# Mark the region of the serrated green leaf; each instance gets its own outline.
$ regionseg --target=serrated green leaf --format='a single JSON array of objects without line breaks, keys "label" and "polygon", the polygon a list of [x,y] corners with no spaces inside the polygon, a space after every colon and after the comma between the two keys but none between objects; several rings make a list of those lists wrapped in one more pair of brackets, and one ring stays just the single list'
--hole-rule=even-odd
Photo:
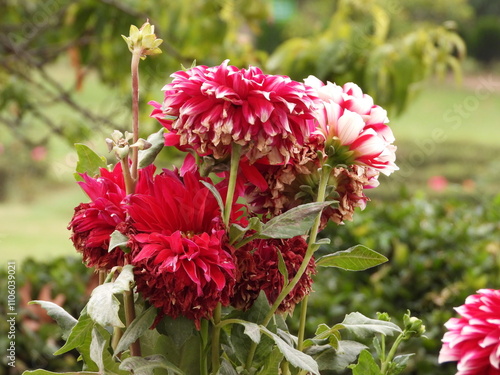
[{"label": "serrated green leaf", "polygon": [[176,347],[180,348],[193,336],[196,334],[196,330],[192,320],[186,318],[181,316],[175,319],[167,316],[165,316],[159,323],[156,328],[158,332],[171,338],[174,342]]},{"label": "serrated green leaf", "polygon": [[160,152],[163,149],[165,140],[164,139],[164,128],[159,130],[159,131],[148,136],[147,140],[151,145],[151,147],[145,150],[139,150],[138,155],[139,160],[138,165],[139,168],[143,168],[153,163]]},{"label": "serrated green leaf", "polygon": [[382,375],[381,371],[370,352],[364,349],[360,354],[358,359],[358,363],[354,365],[349,366],[353,371],[353,375]]},{"label": "serrated green leaf", "polygon": [[229,361],[224,358],[222,358],[220,368],[217,374],[218,375],[239,375],[235,368],[233,366]]},{"label": "serrated green leaf", "polygon": [[37,304],[46,310],[48,315],[56,321],[62,331],[62,338],[66,340],[68,337],[73,327],[77,324],[78,320],[73,317],[60,306],[52,302],[46,301],[35,300],[28,303],[31,304]]},{"label": "serrated green leaf", "polygon": [[391,322],[374,319],[370,319],[358,312],[354,312],[347,315],[344,320],[339,326],[351,332],[357,336],[361,338],[365,338],[373,335],[377,333],[384,334],[382,335],[390,336],[396,333],[401,333],[402,329],[395,324]]},{"label": "serrated green leaf", "polygon": [[77,143],[75,147],[78,157],[78,161],[76,167],[76,171],[79,173],[86,173],[90,176],[95,176],[99,174],[99,168],[106,168],[106,158],[100,156],[87,146],[86,145]]},{"label": "serrated green leaf", "polygon": [[114,351],[114,356],[121,352],[125,350],[140,337],[150,328],[154,321],[157,315],[156,307],[152,306],[144,311],[133,320],[131,324],[127,328],[117,345]]},{"label": "serrated green leaf", "polygon": [[125,327],[119,316],[120,304],[119,300],[114,296],[113,285],[115,283],[106,283],[101,285],[100,285],[93,290],[87,306],[87,310],[89,315],[93,321],[103,326],[108,326],[124,328]]},{"label": "serrated green leaf", "polygon": [[92,320],[85,312],[80,317],[76,324],[71,330],[65,345],[55,352],[54,355],[58,355],[63,354],[71,350],[79,347],[83,345],[87,337],[90,333],[95,323]]},{"label": "serrated green leaf", "polygon": [[273,350],[266,360],[260,372],[258,372],[258,375],[279,375],[280,373],[280,366],[284,356],[280,351],[278,348],[274,348]]},{"label": "serrated green leaf", "polygon": [[53,372],[41,369],[37,369],[39,370],[28,370],[23,372],[22,375],[101,375],[97,372],[82,371],[78,372]]},{"label": "serrated green leaf", "polygon": [[346,250],[335,252],[336,253],[326,255],[318,259],[316,263],[317,266],[330,267],[335,267],[350,271],[361,271],[379,265],[388,261],[386,257],[362,245],[357,245]]},{"label": "serrated green leaf", "polygon": [[86,311],[86,308],[84,308],[77,323],[72,329],[64,346],[55,352],[54,355],[58,355],[63,354],[73,349],[77,349],[80,354],[80,358],[84,363],[87,371],[96,371],[98,370],[97,366],[90,357],[91,333],[95,324]]},{"label": "serrated green leaf", "polygon": [[121,270],[119,275],[113,283],[113,293],[120,293],[130,291],[134,283],[133,265],[125,265]]},{"label": "serrated green leaf", "polygon": [[156,368],[166,369],[173,372],[177,374],[184,375],[184,372],[176,366],[161,355],[154,355],[147,357],[130,357],[122,361],[119,369],[133,372],[134,375],[153,375]]},{"label": "serrated green leaf", "polygon": [[263,225],[259,238],[277,238],[284,239],[306,234],[311,228],[315,219],[322,209],[336,202],[330,201],[328,202],[320,202],[304,204],[294,208],[280,215],[276,216]]},{"label": "serrated green leaf", "polygon": [[108,253],[109,252],[116,248],[116,247],[127,246],[129,239],[128,237],[117,230],[114,230],[110,237],[110,241],[108,249]]},{"label": "serrated green leaf", "polygon": [[[308,351],[318,364],[320,371],[329,371],[340,372],[345,371],[346,368],[355,361],[361,351],[367,348],[365,345],[354,341],[346,340],[342,340],[338,342],[337,350],[329,345],[325,345],[319,348],[311,348]],[[316,349],[317,354],[314,353],[314,349]],[[324,348],[327,350],[320,350]]]},{"label": "serrated green leaf", "polygon": [[119,363],[114,361],[109,350],[111,336],[108,331],[99,325],[95,325],[93,328],[91,333],[92,339],[90,346],[90,357],[97,365],[101,374],[110,375],[129,375],[129,373],[119,369]]},{"label": "serrated green leaf", "polygon": [[289,345],[282,339],[276,334],[270,331],[264,326],[260,326],[261,332],[272,338],[275,343],[280,351],[291,365],[298,368],[311,372],[311,373],[319,375],[319,371],[318,366],[315,360],[310,356],[294,348]]}]

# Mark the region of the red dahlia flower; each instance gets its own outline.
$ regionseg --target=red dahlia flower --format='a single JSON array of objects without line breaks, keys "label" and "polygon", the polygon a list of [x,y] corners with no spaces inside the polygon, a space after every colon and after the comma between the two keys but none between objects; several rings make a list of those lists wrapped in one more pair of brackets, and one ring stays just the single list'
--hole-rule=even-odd
[{"label": "red dahlia flower", "polygon": [[[283,287],[284,279],[278,268],[279,261],[277,251],[281,252],[288,271],[288,279],[290,280],[295,276],[303,261],[307,248],[307,243],[301,236],[288,239],[275,239],[255,240],[236,251],[237,265],[237,278],[234,295],[231,303],[234,307],[245,310],[251,307],[261,290],[264,291],[270,304],[274,303]],[[290,311],[312,290],[312,276],[315,272],[315,260],[311,259],[304,274],[296,285],[279,306],[279,311],[283,312]]]},{"label": "red dahlia flower", "polygon": [[457,375],[500,375],[500,290],[482,289],[478,293],[467,298],[464,305],[455,309],[462,316],[458,318],[451,318],[445,325],[448,330],[443,337],[443,345],[439,357],[439,362],[458,361],[458,370]]},{"label": "red dahlia flower", "polygon": [[326,152],[332,145],[335,151],[334,160],[339,164],[358,164],[373,168],[387,175],[398,169],[395,163],[395,155],[396,147],[392,145],[395,139],[391,130],[386,124],[388,120],[386,111],[379,106],[375,105],[372,98],[368,95],[363,93],[355,83],[348,83],[341,87],[329,82],[325,84],[315,77],[309,76],[304,82],[315,89],[319,97],[323,100],[323,104],[316,113],[317,130],[314,134],[324,139]]},{"label": "red dahlia flower", "polygon": [[232,142],[243,146],[243,151],[251,163],[266,156],[271,164],[278,164],[288,160],[298,146],[303,145],[315,127],[306,121],[313,118],[312,111],[319,100],[312,89],[285,76],[266,75],[258,68],[241,69],[228,65],[227,59],[219,66],[212,67],[200,66],[174,73],[172,82],[164,87],[165,97],[163,104],[151,102],[155,109],[152,114],[171,132],[166,135],[166,145],[175,145],[183,149],[192,148],[200,155],[212,155],[219,160],[230,154]]},{"label": "red dahlia flower", "polygon": [[164,170],[162,174],[156,176],[148,194],[137,194],[130,196],[127,209],[136,232],[130,239],[135,245],[133,264],[138,291],[160,311],[159,319],[164,315],[175,317],[182,315],[194,320],[198,327],[202,318],[210,318],[217,304],[228,305],[234,283],[234,262],[231,254],[232,250],[228,244],[219,206],[213,193],[200,182],[201,178],[197,172],[186,171],[182,178],[175,172]]},{"label": "red dahlia flower", "polygon": [[[100,177],[93,178],[85,174],[81,174],[83,181],[78,183],[92,201],[88,203],[83,203],[76,207],[74,215],[68,227],[72,232],[71,239],[77,251],[82,252],[84,263],[89,267],[104,269],[110,269],[124,264],[125,254],[119,247],[108,252],[110,236],[115,230],[127,231],[126,216],[123,200],[126,196],[125,186],[122,171],[121,164],[117,164],[111,172],[101,167],[100,172]],[[137,187],[137,192],[145,192],[147,188],[147,180],[150,179],[155,169],[153,165],[139,171],[139,181]]]}]

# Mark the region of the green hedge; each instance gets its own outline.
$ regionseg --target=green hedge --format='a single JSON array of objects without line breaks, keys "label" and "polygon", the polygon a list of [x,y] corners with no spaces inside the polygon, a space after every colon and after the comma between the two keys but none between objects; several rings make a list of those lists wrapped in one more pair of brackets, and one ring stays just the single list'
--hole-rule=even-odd
[{"label": "green hedge", "polygon": [[313,317],[310,322],[311,331],[321,321],[340,322],[345,314],[355,310],[373,316],[376,311],[387,312],[396,319],[408,309],[426,323],[428,340],[418,341],[417,346],[406,351],[418,351],[412,374],[456,374],[455,364],[441,366],[437,365],[437,356],[441,345],[440,341],[445,331],[443,325],[454,313],[453,307],[461,305],[467,296],[482,288],[500,289],[500,194],[495,200],[485,202],[451,198],[429,199],[418,197],[404,201],[372,202],[364,212],[357,215],[354,222],[338,227],[328,227],[328,233],[336,250],[346,249],[356,244],[363,244],[389,257],[389,262],[373,270],[357,273],[333,269],[320,269],[316,277],[315,292],[311,297],[308,316]]}]

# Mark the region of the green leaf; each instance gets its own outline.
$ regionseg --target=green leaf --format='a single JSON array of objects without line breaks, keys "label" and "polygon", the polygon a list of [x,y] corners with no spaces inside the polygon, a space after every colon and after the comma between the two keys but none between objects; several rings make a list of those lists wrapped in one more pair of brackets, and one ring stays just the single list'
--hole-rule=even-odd
[{"label": "green leaf", "polygon": [[335,267],[350,271],[361,271],[379,265],[388,261],[386,257],[362,245],[357,245],[346,250],[335,252],[336,253],[325,255],[317,260],[317,266],[330,267]]},{"label": "green leaf", "polygon": [[201,180],[199,181],[208,188],[212,193],[216,199],[218,203],[220,209],[222,214],[224,211],[224,205],[223,200],[219,192],[215,186],[205,181]]},{"label": "green leaf", "polygon": [[182,375],[185,373],[172,363],[165,359],[165,357],[161,355],[153,355],[148,357],[130,357],[126,359],[121,363],[120,368],[122,370],[133,372],[134,375],[154,375],[154,369],[159,368],[166,369],[174,373]]},{"label": "green leaf", "polygon": [[171,338],[173,341],[176,347],[180,348],[192,337],[196,334],[195,327],[192,320],[181,316],[175,319],[167,316],[165,316],[159,323],[156,328],[158,332]]},{"label": "green leaf", "polygon": [[64,346],[55,352],[54,355],[58,355],[63,354],[73,349],[77,349],[81,355],[87,369],[91,371],[97,371],[98,369],[96,365],[90,357],[90,347],[92,339],[91,333],[95,324],[84,308],[77,323],[72,329]]},{"label": "green leaf", "polygon": [[410,354],[408,354],[396,356],[393,360],[390,365],[391,373],[391,375],[397,375],[403,372],[406,367],[409,360],[413,355],[414,357],[414,353]]},{"label": "green leaf", "polygon": [[274,348],[273,350],[267,358],[260,372],[258,372],[258,375],[279,375],[280,371],[280,366],[284,356],[280,351],[278,348]]},{"label": "green leaf", "polygon": [[151,145],[151,147],[145,150],[139,150],[138,155],[139,158],[138,167],[141,168],[148,166],[154,162],[157,156],[163,148],[165,140],[164,139],[164,128],[159,130],[159,131],[148,136],[147,140]]},{"label": "green leaf", "polygon": [[278,261],[278,269],[280,273],[284,278],[284,282],[283,284],[284,286],[288,285],[288,279],[289,281],[288,274],[288,270],[284,259],[282,254],[280,250],[277,251]]},{"label": "green leaf", "polygon": [[90,346],[90,357],[97,365],[101,374],[110,375],[129,375],[129,373],[119,369],[119,364],[113,360],[111,354],[108,349],[110,345],[111,334],[108,331],[99,325],[95,325],[92,331],[92,340]]},{"label": "green leaf", "polygon": [[134,281],[133,270],[133,266],[129,265],[125,265],[122,269],[118,277],[114,282],[110,282],[100,285],[93,290],[87,306],[87,311],[90,317],[97,323],[104,327],[108,326],[124,328],[124,326],[119,316],[120,304],[119,300],[113,295],[115,294],[129,291]]},{"label": "green leaf", "polygon": [[87,337],[90,333],[95,323],[92,320],[88,314],[82,312],[82,314],[77,322],[73,328],[72,328],[65,345],[55,352],[54,355],[58,355],[63,354],[71,350],[79,347],[83,345]]},{"label": "green leaf", "polygon": [[81,173],[86,173],[90,176],[95,176],[99,174],[99,168],[106,168],[106,158],[100,156],[87,146],[76,142],[75,147],[78,157],[78,161],[76,167],[76,172]]},{"label": "green leaf", "polygon": [[124,328],[125,326],[119,316],[120,304],[119,300],[114,295],[114,283],[111,282],[100,285],[93,290],[87,306],[87,310],[89,315],[93,321],[103,326],[108,326]]},{"label": "green leaf", "polygon": [[359,356],[357,364],[349,366],[353,371],[353,375],[382,375],[382,374],[371,353],[367,350],[363,350]]},{"label": "green leaf", "polygon": [[220,368],[217,374],[218,375],[239,375],[235,368],[233,366],[229,361],[224,358],[222,358]]},{"label": "green leaf", "polygon": [[48,315],[56,321],[59,326],[62,330],[62,335],[63,339],[67,339],[73,327],[77,324],[78,320],[76,319],[63,309],[63,308],[52,302],[46,301],[35,300],[28,303],[31,304],[37,304],[46,310]]},{"label": "green leaf", "polygon": [[151,326],[156,318],[157,312],[155,307],[151,305],[151,307],[144,311],[138,316],[134,319],[130,325],[123,334],[114,351],[114,356],[121,352],[125,350],[148,330]]},{"label": "green leaf", "polygon": [[375,319],[370,319],[358,312],[354,312],[347,315],[342,323],[335,326],[334,328],[345,329],[351,332],[361,338],[366,338],[376,333],[379,333],[388,336],[402,332],[401,328],[391,322]]},{"label": "green leaf", "polygon": [[314,221],[323,208],[335,203],[333,200],[328,202],[320,202],[304,204],[294,208],[278,216],[276,216],[263,225],[259,238],[279,238],[284,239],[306,234],[311,228]]},{"label": "green leaf", "polygon": [[257,234],[261,232],[263,224],[258,217],[253,217],[249,219],[248,227],[243,227],[237,224],[231,224],[229,231],[230,244],[234,244],[237,249],[239,247],[236,241],[243,237],[249,230],[254,230]]},{"label": "green leaf", "polygon": [[261,332],[273,339],[277,346],[280,351],[291,365],[298,368],[308,371],[314,374],[319,374],[318,366],[315,360],[310,356],[294,348],[289,345],[282,339],[276,334],[270,331],[264,326],[260,326]]},{"label": "green leaf", "polygon": [[108,249],[108,253],[117,247],[127,246],[129,239],[128,237],[117,230],[114,230],[110,237],[110,241]]},{"label": "green leaf", "polygon": [[24,375],[101,375],[97,372],[82,371],[78,372],[53,372],[41,369],[37,370],[25,371],[21,374]]},{"label": "green leaf", "polygon": [[336,349],[328,345],[324,345],[320,347],[311,347],[307,352],[315,359],[318,364],[320,371],[328,371],[341,372],[345,370],[347,366],[354,362],[361,351],[367,348],[365,345],[354,341],[346,340],[340,340]]}]

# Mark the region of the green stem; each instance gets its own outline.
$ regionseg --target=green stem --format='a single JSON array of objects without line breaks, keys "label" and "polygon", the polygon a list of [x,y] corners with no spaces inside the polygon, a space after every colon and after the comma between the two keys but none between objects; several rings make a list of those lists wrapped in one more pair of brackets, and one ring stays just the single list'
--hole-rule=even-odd
[{"label": "green stem", "polygon": [[221,330],[220,326],[221,316],[221,312],[222,308],[220,302],[214,311],[213,319],[214,321],[214,325],[212,337],[212,369],[211,373],[215,375],[219,371],[220,365],[220,334]]},{"label": "green stem", "polygon": [[305,333],[306,319],[307,315],[308,295],[306,295],[302,301],[301,304],[300,317],[298,335],[298,340],[297,349],[300,351],[304,350],[303,349],[303,345]]},{"label": "green stem", "polygon": [[403,340],[406,332],[402,332],[397,338],[392,346],[390,351],[384,361],[382,361],[381,372],[382,375],[385,375],[387,371],[388,367],[395,355],[398,348],[400,344]]},{"label": "green stem", "polygon": [[233,142],[232,146],[230,170],[226,200],[224,210],[224,215],[223,219],[226,226],[228,229],[230,219],[232,206],[236,184],[237,177],[240,157],[241,155],[241,146]]},{"label": "green stem", "polygon": [[[139,138],[139,65],[141,53],[140,49],[132,53],[131,68],[132,92],[132,117],[133,139],[133,143],[137,142]],[[138,175],[138,147],[133,147],[132,154],[132,159],[131,174],[133,182],[136,183]]]},{"label": "green stem", "polygon": [[[263,320],[262,325],[267,326],[285,297],[293,290],[306,270],[309,263],[317,247],[315,245],[321,222],[321,216],[322,212],[320,212],[314,222],[309,237],[307,250],[301,265],[293,279],[284,287],[271,307],[268,313]],[[321,173],[316,202],[321,203],[325,201],[326,189],[331,169],[330,167],[323,166]],[[257,346],[258,345],[252,342],[246,362],[246,370],[250,369]]]},{"label": "green stem", "polygon": [[206,346],[207,346],[208,330],[209,326],[208,325],[208,320],[203,319],[201,322],[201,328],[200,332],[201,336],[200,351],[200,375],[208,375],[207,357]]},{"label": "green stem", "polygon": [[132,194],[135,190],[135,182],[131,176],[131,172],[129,168],[129,161],[128,157],[124,157],[126,158],[121,159],[122,168],[124,179],[126,191],[127,194]]},{"label": "green stem", "polygon": [[[123,293],[124,297],[125,317],[126,325],[128,328],[136,316],[135,311],[135,306],[134,302],[133,291],[128,290]],[[140,343],[139,339],[132,343],[130,347],[130,352],[131,356],[141,356],[141,350]]]}]

